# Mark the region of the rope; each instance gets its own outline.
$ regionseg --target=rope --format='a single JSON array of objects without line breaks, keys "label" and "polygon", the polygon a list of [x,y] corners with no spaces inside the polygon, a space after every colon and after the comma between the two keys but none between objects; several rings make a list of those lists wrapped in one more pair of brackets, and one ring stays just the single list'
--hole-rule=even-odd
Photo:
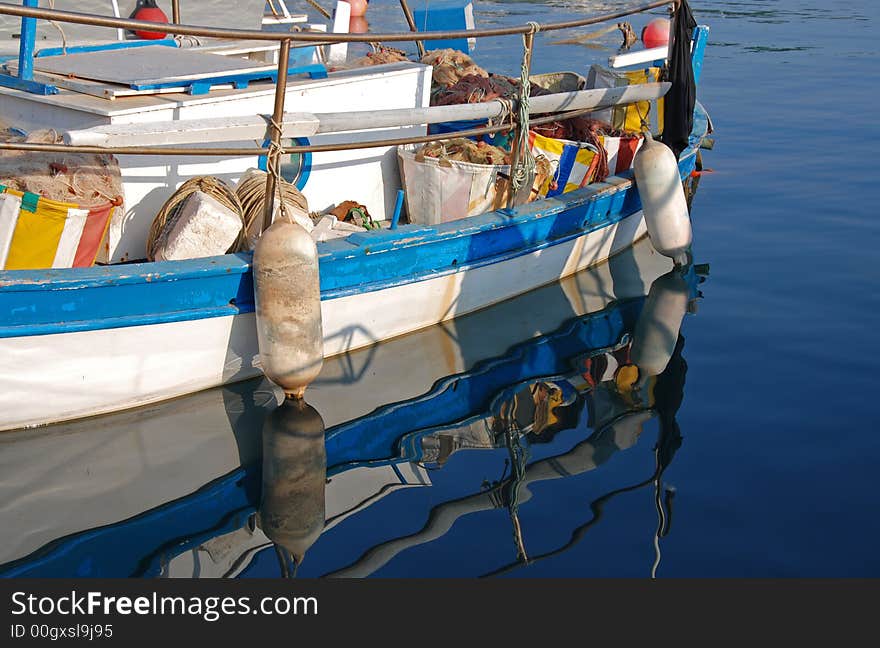
[{"label": "rope", "polygon": [[293,223],[292,217],[288,214],[281,184],[284,180],[280,169],[281,165],[280,161],[285,152],[283,147],[280,143],[282,129],[282,125],[276,121],[272,116],[267,116],[273,135],[269,140],[267,159],[267,173],[273,176],[275,180],[275,194],[279,201],[279,206],[282,217]]},{"label": "rope", "polygon": [[[270,133],[267,156],[267,173],[273,177],[275,182],[275,197],[278,201],[281,216],[291,223],[295,221],[288,209],[288,204],[309,214],[307,199],[295,186],[284,179],[281,173],[281,160],[286,152],[284,146],[280,144],[282,126],[272,116],[266,115]],[[241,203],[244,217],[247,246],[252,248],[261,233],[266,204],[266,177],[261,174],[255,174],[240,181],[236,188],[236,193]]]},{"label": "rope", "polygon": [[183,183],[166,202],[160,210],[153,222],[147,240],[147,256],[149,261],[154,261],[156,252],[167,237],[179,216],[184,201],[191,195],[199,191],[209,195],[241,217],[243,226],[236,240],[227,252],[236,252],[243,249],[246,231],[242,206],[236,194],[229,185],[222,180],[212,176],[198,176]]},{"label": "rope", "polygon": [[[261,174],[256,174],[243,180],[236,186],[236,193],[242,205],[245,222],[248,229],[257,224],[261,224],[264,207],[266,184],[266,176]],[[296,187],[285,180],[276,176],[276,195],[280,200],[280,204],[285,206],[285,214],[287,210],[286,205],[298,208],[308,213],[308,204],[306,198]],[[289,212],[285,217],[290,218]]]},{"label": "rope", "polygon": [[309,4],[319,11],[325,18],[329,19],[332,17],[330,13],[314,0],[306,0]]},{"label": "rope", "polygon": [[498,116],[487,120],[487,126],[492,127],[499,125],[508,124],[510,130],[515,130],[515,120],[514,116],[513,103],[510,99],[503,97],[498,97],[493,100],[498,101],[501,105],[501,114]]},{"label": "rope", "polygon": [[[67,54],[67,38],[65,33],[61,26],[58,22],[51,20],[47,21],[55,28],[57,29],[61,36],[62,40],[62,54],[65,55]],[[55,10],[55,4],[54,0],[48,0],[49,5],[50,9]]]},{"label": "rope", "polygon": [[519,152],[516,168],[511,169],[511,180],[512,196],[517,195],[522,186],[531,181],[535,174],[535,160],[529,148],[530,90],[530,65],[534,35],[540,30],[540,26],[537,22],[529,21],[530,32],[523,35],[523,57],[521,66],[520,89],[520,99],[518,107],[518,121],[519,125],[518,134],[519,139],[516,145]]}]

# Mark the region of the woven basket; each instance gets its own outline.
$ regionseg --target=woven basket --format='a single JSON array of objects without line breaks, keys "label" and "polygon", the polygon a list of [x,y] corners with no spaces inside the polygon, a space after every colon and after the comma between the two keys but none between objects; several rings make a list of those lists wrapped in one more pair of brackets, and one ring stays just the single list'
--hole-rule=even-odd
[{"label": "woven basket", "polygon": [[184,201],[192,194],[199,191],[209,195],[236,213],[242,221],[242,227],[236,240],[230,249],[225,253],[238,252],[244,248],[246,233],[246,224],[243,207],[236,193],[227,183],[220,179],[212,176],[199,176],[184,182],[165,203],[158,213],[151,226],[147,242],[147,258],[151,261],[155,261],[155,253],[173,227]]}]

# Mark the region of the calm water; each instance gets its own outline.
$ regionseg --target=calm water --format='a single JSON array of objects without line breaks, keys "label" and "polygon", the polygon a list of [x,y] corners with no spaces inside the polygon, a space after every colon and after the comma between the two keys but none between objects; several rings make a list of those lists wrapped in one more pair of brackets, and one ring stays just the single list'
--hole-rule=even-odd
[{"label": "calm water", "polygon": [[[875,115],[877,5],[865,0],[839,7],[817,0],[765,2],[693,1],[695,15],[712,28],[699,98],[713,116],[717,140],[693,206],[696,261],[712,265],[695,315],[685,317],[676,349],[648,348],[671,359],[662,375],[634,387],[620,370],[645,334],[650,303],[696,290],[694,277],[656,280],[666,270],[644,245],[605,268],[445,327],[423,332],[329,365],[308,398],[317,412],[274,411],[275,396],[265,383],[253,382],[114,417],[0,437],[1,574],[12,575],[209,575],[275,576],[292,567],[289,555],[276,552],[266,533],[296,555],[309,546],[297,575],[452,576],[674,576],[879,576],[876,462],[880,459],[880,417],[875,401],[880,295],[874,253],[880,243],[871,192],[875,165],[868,160],[880,141]],[[479,2],[477,20],[482,25],[522,22],[540,10],[543,19],[563,19],[613,5],[609,2]],[[590,46],[550,45],[555,36],[539,35],[535,72],[584,68],[614,51],[618,36],[612,32]],[[479,44],[477,62],[513,74],[519,62],[516,39]],[[371,3],[370,23],[401,27],[394,3]],[[546,402],[561,405],[548,417]]]}]

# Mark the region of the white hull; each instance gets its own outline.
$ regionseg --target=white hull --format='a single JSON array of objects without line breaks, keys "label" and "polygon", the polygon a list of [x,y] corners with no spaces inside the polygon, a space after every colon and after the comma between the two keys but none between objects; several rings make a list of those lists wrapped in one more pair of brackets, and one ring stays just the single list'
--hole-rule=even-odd
[{"label": "white hull", "polygon": [[[0,430],[17,429],[123,410],[180,396],[259,375],[257,338],[254,313],[244,315],[80,332],[0,339]],[[338,355],[472,312],[555,281],[603,261],[631,245],[646,233],[641,211],[613,225],[563,243],[501,262],[405,285],[322,301],[326,357]]]}]

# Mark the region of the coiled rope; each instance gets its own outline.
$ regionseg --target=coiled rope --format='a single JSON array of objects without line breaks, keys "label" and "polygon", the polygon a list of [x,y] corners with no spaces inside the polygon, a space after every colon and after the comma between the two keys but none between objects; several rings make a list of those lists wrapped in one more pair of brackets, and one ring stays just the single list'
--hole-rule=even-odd
[{"label": "coiled rope", "polygon": [[[266,191],[266,175],[255,173],[241,180],[236,187],[236,193],[242,205],[249,247],[253,245],[261,232],[265,207]],[[283,179],[280,174],[275,176],[276,186],[276,197],[279,201],[282,216],[292,223],[292,218],[288,210],[288,206],[302,210],[305,214],[309,213],[307,200],[303,194],[292,184]]]},{"label": "coiled rope", "polygon": [[522,186],[531,182],[535,175],[536,164],[529,147],[530,93],[530,70],[534,36],[540,30],[540,26],[537,22],[529,21],[530,31],[523,35],[523,57],[521,66],[520,89],[520,98],[518,106],[518,140],[515,144],[518,153],[515,168],[511,169],[511,176],[512,196],[517,195]]},{"label": "coiled rope", "polygon": [[[294,219],[287,209],[288,203],[309,215],[309,211],[306,197],[292,184],[286,181],[281,174],[281,161],[286,152],[281,142],[282,125],[271,116],[266,116],[271,131],[276,135],[269,138],[266,171],[274,177],[275,197],[278,201],[281,216],[293,224]],[[251,228],[256,232],[257,238],[262,229],[253,224],[260,223],[257,219],[260,214],[265,215],[266,187],[265,178],[261,187],[256,183],[239,183],[240,196],[243,203],[248,200],[245,210],[246,229],[249,233],[249,239],[254,239],[254,233]]]}]

